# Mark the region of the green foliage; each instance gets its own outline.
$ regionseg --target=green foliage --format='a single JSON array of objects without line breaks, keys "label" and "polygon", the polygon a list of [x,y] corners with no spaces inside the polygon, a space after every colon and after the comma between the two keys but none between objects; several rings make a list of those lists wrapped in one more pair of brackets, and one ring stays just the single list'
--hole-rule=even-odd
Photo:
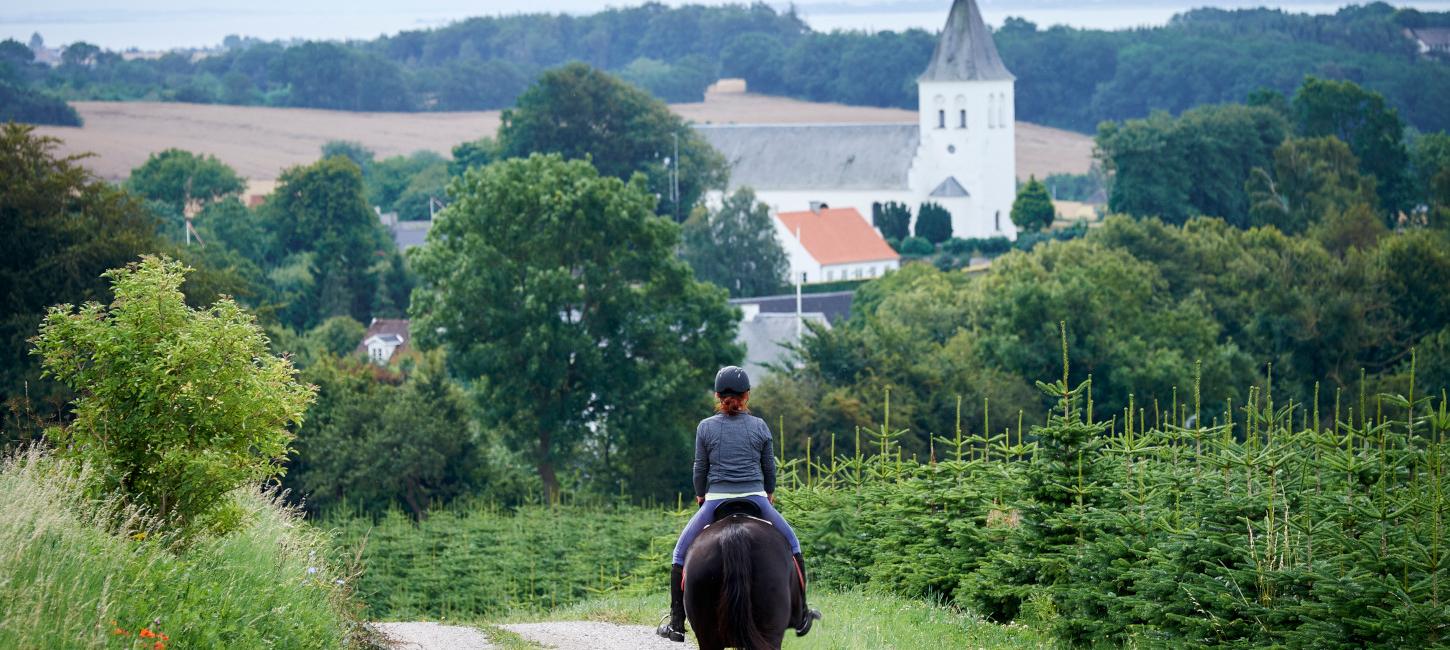
[{"label": "green foliage", "polygon": [[[1275,385],[1296,393],[1311,393],[1316,380],[1347,388],[1364,368],[1375,381],[1391,381],[1416,342],[1438,331],[1449,314],[1438,297],[1450,293],[1445,234],[1427,229],[1398,234],[1373,233],[1378,221],[1365,210],[1325,220],[1311,237],[1289,237],[1273,229],[1239,230],[1215,219],[1196,219],[1179,228],[1157,221],[1111,217],[1080,240],[1040,243],[1029,252],[998,256],[989,270],[970,279],[913,264],[857,290],[849,322],[806,336],[799,349],[800,368],[785,372],[770,391],[756,395],[754,406],[785,415],[793,430],[835,432],[847,440],[856,426],[876,426],[862,400],[890,387],[900,418],[918,432],[940,431],[955,419],[955,404],[946,396],[963,394],[964,413],[982,410],[982,397],[989,396],[997,413],[1036,412],[1048,406],[1021,389],[1026,378],[1052,373],[1059,361],[1041,345],[1055,338],[1059,321],[1068,320],[1074,359],[1074,385],[1092,375],[1102,408],[1115,412],[1130,393],[1144,403],[1169,401],[1190,382],[1184,368],[1201,359],[1203,381],[1217,399],[1245,399],[1236,388],[1264,380],[1264,364],[1273,364]],[[958,385],[958,365],[992,377]],[[1350,241],[1368,231],[1363,247],[1331,248],[1332,239]],[[926,439],[902,441],[908,452],[928,453]],[[827,441],[815,438],[817,453]]]},{"label": "green foliage", "polygon": [[1087,174],[1075,174],[1057,173],[1048,175],[1042,182],[1048,188],[1051,199],[1087,202],[1101,202],[1106,196],[1106,192],[1103,182],[1104,180],[1099,170],[1094,168]]},{"label": "green foliage", "polygon": [[243,490],[229,496],[246,524],[230,535],[200,539],[178,551],[172,529],[136,515],[117,499],[91,499],[84,466],[33,450],[0,463],[0,571],[10,578],[0,583],[0,646],[15,648],[131,648],[139,640],[152,649],[160,638],[137,639],[143,629],[166,635],[168,647],[253,647],[292,648],[361,647],[363,633],[354,609],[349,568],[336,561],[324,535],[279,503],[275,494]]},{"label": "green foliage", "polygon": [[932,254],[935,249],[931,242],[924,238],[919,236],[911,236],[902,241],[898,248],[898,252],[903,255],[912,256],[926,256]]},{"label": "green foliage", "polygon": [[[285,483],[315,511],[341,504],[360,512],[381,513],[392,507],[403,507],[415,518],[425,517],[429,508],[465,495],[484,495],[501,500],[521,498],[502,490],[503,473],[489,466],[479,432],[470,426],[467,400],[462,390],[446,376],[441,355],[436,353],[426,356],[424,365],[396,385],[363,361],[327,358],[306,368],[303,379],[318,386],[320,397],[296,439],[297,458],[290,464]],[[359,333],[348,348],[349,353],[361,338]]]},{"label": "green foliage", "polygon": [[375,153],[360,142],[347,140],[328,140],[321,148],[321,158],[325,159],[340,156],[346,157],[354,162],[364,174],[368,173],[375,160]]},{"label": "green foliage", "polygon": [[13,39],[0,40],[0,123],[15,122],[69,126],[81,126],[81,121],[75,110],[62,100],[53,96],[34,86],[33,82],[43,75],[48,66],[34,62],[34,53],[31,48]]},{"label": "green foliage", "polygon": [[240,194],[245,188],[243,180],[229,167],[213,156],[196,154],[174,148],[151,154],[143,165],[133,170],[126,183],[126,189],[143,198],[162,202],[177,212],[202,207],[226,197]]},{"label": "green foliage", "polygon": [[921,204],[918,210],[915,227],[915,236],[925,240],[934,245],[944,242],[951,238],[952,234],[951,216],[950,212],[937,203],[928,201]]},{"label": "green foliage", "polygon": [[428,220],[430,214],[428,199],[444,200],[446,193],[446,186],[449,179],[449,162],[435,152],[419,151],[407,156],[395,156],[371,164],[366,170],[364,178],[369,203],[386,213],[395,212],[404,221]]},{"label": "green foliage", "polygon": [[331,42],[308,41],[285,49],[268,65],[279,87],[285,90],[276,103],[284,105],[362,111],[395,111],[412,109],[415,104],[414,96],[408,92],[407,81],[400,66],[379,55]]},{"label": "green foliage", "polygon": [[[538,154],[471,169],[450,188],[454,201],[437,219],[426,244],[409,257],[420,278],[410,309],[419,342],[426,347],[443,344],[454,373],[476,383],[485,426],[503,431],[515,449],[529,449],[548,493],[559,493],[558,469],[586,471],[595,485],[613,485],[627,477],[636,494],[665,494],[682,485],[685,475],[665,471],[677,456],[688,456],[690,423],[700,411],[714,368],[738,361],[741,353],[734,340],[735,318],[722,290],[694,280],[688,266],[673,256],[679,227],[653,213],[653,200],[640,176],[627,183],[600,175],[587,161]],[[586,443],[598,451],[580,468],[575,451]]]},{"label": "green foliage", "polygon": [[394,509],[376,520],[339,511],[324,519],[325,525],[337,530],[336,546],[341,554],[361,550],[360,559],[367,567],[357,586],[357,594],[368,606],[367,616],[374,619],[465,618],[523,610],[546,610],[647,580],[662,588],[666,580],[669,554],[688,513],[625,506],[605,507],[586,505],[525,506],[510,510],[481,502],[466,502],[445,508],[420,522]]},{"label": "green foliage", "polygon": [[[71,396],[62,386],[40,377],[39,361],[29,356],[27,339],[35,334],[48,306],[61,302],[78,303],[105,298],[109,285],[100,275],[107,269],[125,265],[142,253],[162,251],[164,243],[156,234],[157,221],[140,201],[91,174],[78,164],[78,157],[55,155],[58,139],[36,135],[32,127],[7,123],[0,128],[0,223],[6,224],[7,236],[0,240],[0,399],[7,417],[11,412],[28,413],[47,420],[63,410]],[[13,420],[4,428],[18,435],[32,426]]]},{"label": "green foliage", "polygon": [[699,207],[683,225],[680,256],[693,268],[695,277],[726,288],[733,297],[761,296],[779,292],[784,285],[789,269],[788,259],[776,236],[776,232],[768,205],[756,201],[754,192],[746,187],[725,198],[720,209],[714,212]]},{"label": "green foliage", "polygon": [[1226,105],[1195,108],[1175,118],[1159,111],[1146,119],[1100,125],[1096,140],[1101,163],[1110,180],[1109,209],[1114,212],[1146,217],[1156,216],[1171,224],[1181,224],[1194,215],[1217,216],[1238,227],[1248,227],[1250,204],[1243,188],[1253,169],[1272,167],[1274,151],[1288,134],[1288,125],[1282,115],[1268,108]]},{"label": "green foliage", "polygon": [[1331,213],[1346,211],[1359,206],[1374,210],[1377,200],[1373,180],[1358,173],[1359,162],[1343,142],[1332,136],[1314,138],[1289,138],[1273,152],[1273,165],[1270,169],[1254,168],[1246,182],[1245,190],[1250,200],[1250,223],[1255,226],[1273,226],[1288,234],[1302,233]]},{"label": "green foliage", "polygon": [[1309,76],[1295,93],[1292,103],[1297,133],[1306,136],[1333,136],[1346,143],[1359,160],[1361,172],[1375,179],[1381,201],[1392,220],[1399,210],[1407,210],[1412,206],[1414,193],[1411,180],[1407,174],[1408,154],[1403,141],[1404,125],[1396,110],[1387,106],[1382,95],[1365,89],[1350,81],[1332,81]]},{"label": "green foliage", "polygon": [[283,323],[296,328],[309,328],[329,316],[347,315],[361,322],[370,322],[379,288],[379,270],[373,267],[393,251],[393,245],[365,200],[363,180],[358,167],[345,157],[337,156],[306,166],[293,167],[283,172],[273,199],[264,204],[262,219],[274,245],[268,257],[274,284],[287,303],[280,315]]},{"label": "green foliage", "polygon": [[452,148],[452,159],[447,166],[450,177],[462,176],[468,168],[486,165],[499,158],[497,141],[489,137],[484,137],[477,140],[460,143]]},{"label": "green foliage", "polygon": [[908,237],[911,214],[909,209],[906,205],[893,201],[884,203],[872,202],[872,225],[880,231],[884,238],[900,242]]},{"label": "green foliage", "polygon": [[1035,176],[1029,176],[1029,182],[1020,189],[1011,209],[1011,220],[1023,232],[1034,232],[1048,229],[1056,217],[1056,212],[1045,185],[1035,179]]},{"label": "green foliage", "polygon": [[716,80],[714,64],[700,55],[690,55],[673,64],[645,57],[637,58],[618,71],[618,76],[623,80],[637,86],[663,101],[670,102],[703,102],[705,89]]},{"label": "green foliage", "polygon": [[[502,157],[525,157],[535,153],[558,153],[566,159],[588,159],[600,174],[628,181],[636,172],[645,175],[645,188],[659,197],[656,208],[661,215],[671,215],[682,222],[707,190],[722,188],[728,171],[724,159],[662,102],[608,74],[579,62],[545,72],[518,100],[517,106],[504,112],[498,135],[498,150]],[[671,171],[677,170],[678,194],[673,193]]]},{"label": "green foliage", "polygon": [[47,373],[77,391],[74,422],[47,432],[62,454],[93,464],[103,489],[120,491],[158,517],[184,525],[227,525],[232,514],[220,512],[230,491],[278,475],[292,435],[288,428],[299,423],[312,395],[311,388],[296,382],[291,364],[268,353],[265,337],[250,316],[230,300],[221,300],[204,311],[188,308],[179,289],[186,269],[178,263],[147,256],[138,266],[108,272],[115,298],[109,307],[91,302],[77,310],[69,304],[51,309],[34,343]]}]

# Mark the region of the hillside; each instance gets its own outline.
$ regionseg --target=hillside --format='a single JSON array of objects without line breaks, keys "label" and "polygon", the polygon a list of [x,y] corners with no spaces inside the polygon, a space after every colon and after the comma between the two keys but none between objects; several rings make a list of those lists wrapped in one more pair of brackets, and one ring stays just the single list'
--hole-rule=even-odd
[{"label": "hillside", "polygon": [[[249,179],[272,180],[286,167],[315,161],[323,143],[334,139],[359,141],[384,158],[426,149],[448,155],[455,144],[494,133],[500,125],[500,111],[412,113],[363,112],[159,102],[73,102],[84,121],[84,127],[39,127],[38,132],[62,138],[61,152],[69,154],[94,153],[84,164],[105,179],[122,180],[151,154],[171,147],[214,155]],[[704,102],[671,105],[684,118],[701,123],[811,123],[914,122],[915,111],[811,102],[740,92],[710,92]],[[1051,173],[1085,173],[1090,165],[1093,144],[1090,136],[1021,122],[1017,126],[1017,176],[1045,176]]]}]

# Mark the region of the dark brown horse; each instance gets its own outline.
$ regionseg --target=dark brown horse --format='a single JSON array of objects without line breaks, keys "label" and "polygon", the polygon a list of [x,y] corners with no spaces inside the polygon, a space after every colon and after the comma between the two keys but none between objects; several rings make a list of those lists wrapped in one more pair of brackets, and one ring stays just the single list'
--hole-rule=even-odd
[{"label": "dark brown horse", "polygon": [[802,587],[790,550],[783,536],[770,523],[722,506],[727,512],[701,533],[692,544],[685,561],[684,580],[684,601],[687,616],[701,650],[717,650],[732,647],[754,650],[778,650],[793,613],[799,609]]}]

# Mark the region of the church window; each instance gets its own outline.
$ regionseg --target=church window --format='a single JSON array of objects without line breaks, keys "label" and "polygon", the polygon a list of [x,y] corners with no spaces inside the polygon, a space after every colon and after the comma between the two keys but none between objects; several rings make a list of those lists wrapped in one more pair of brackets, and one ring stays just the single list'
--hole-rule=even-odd
[{"label": "church window", "polygon": [[938,121],[937,128],[945,128],[945,110],[938,110]]},{"label": "church window", "polygon": [[995,117],[995,95],[988,95],[987,118],[988,128],[996,128]]},{"label": "church window", "polygon": [[947,145],[947,150],[949,154],[954,153],[955,153],[956,149],[954,145]]},{"label": "church window", "polygon": [[1001,212],[997,210],[994,215],[994,226],[996,231],[999,232],[1001,231],[1001,225],[1000,220]]},{"label": "church window", "polygon": [[961,109],[959,112],[959,128],[965,129],[967,126],[967,115],[965,109]]}]

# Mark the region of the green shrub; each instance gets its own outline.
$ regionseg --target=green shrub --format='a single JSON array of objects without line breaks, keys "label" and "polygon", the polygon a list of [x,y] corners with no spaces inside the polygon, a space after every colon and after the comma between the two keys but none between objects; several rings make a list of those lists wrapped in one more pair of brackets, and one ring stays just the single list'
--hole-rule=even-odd
[{"label": "green shrub", "polygon": [[86,495],[90,469],[33,451],[0,462],[0,635],[0,648],[130,648],[143,629],[168,636],[166,643],[176,648],[331,648],[360,645],[362,631],[355,618],[346,568],[329,562],[324,537],[279,503],[275,494],[243,490],[228,495],[247,522],[231,535],[198,539],[179,552],[170,547],[176,531],[155,520],[144,519],[118,498],[94,499]]},{"label": "green shrub", "polygon": [[924,239],[933,244],[938,244],[946,241],[952,237],[952,231],[951,214],[947,209],[934,202],[925,202],[919,207],[915,228],[915,236]]},{"label": "green shrub", "polygon": [[118,491],[159,518],[190,528],[203,524],[224,529],[234,524],[236,513],[225,496],[233,490],[277,475],[292,435],[287,428],[300,422],[313,390],[297,382],[291,364],[268,353],[266,338],[249,313],[227,298],[202,311],[187,306],[179,288],[188,269],[173,261],[147,256],[137,265],[107,272],[115,297],[110,306],[90,302],[77,310],[69,304],[52,308],[35,340],[45,371],[78,392],[73,423],[47,432],[61,454],[93,464],[103,491]]},{"label": "green shrub", "polygon": [[903,255],[912,256],[925,256],[934,253],[934,246],[927,240],[921,237],[913,236],[903,240],[898,251]]}]

